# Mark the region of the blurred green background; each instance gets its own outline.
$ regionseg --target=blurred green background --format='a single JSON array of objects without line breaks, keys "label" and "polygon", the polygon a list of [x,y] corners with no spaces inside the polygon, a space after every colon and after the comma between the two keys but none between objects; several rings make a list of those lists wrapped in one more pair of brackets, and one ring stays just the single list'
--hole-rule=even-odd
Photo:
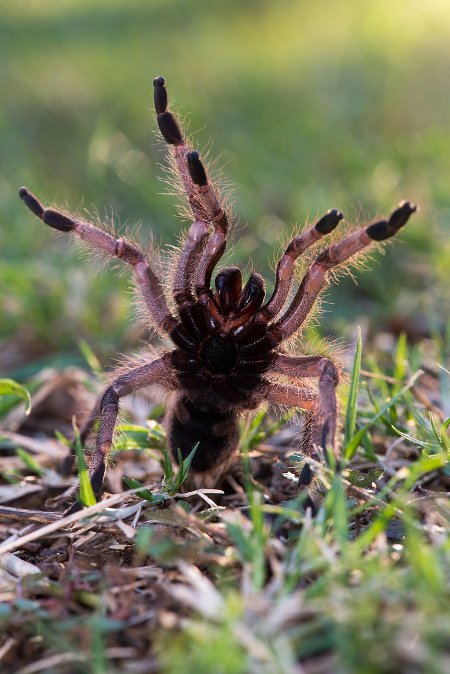
[{"label": "blurred green background", "polygon": [[104,214],[113,211],[118,222],[141,223],[140,235],[145,241],[152,231],[156,243],[174,244],[184,223],[175,217],[175,199],[163,195],[161,164],[165,149],[155,133],[152,99],[152,77],[165,74],[174,109],[187,121],[200,150],[214,140],[211,152],[236,188],[234,199],[240,225],[230,260],[247,266],[249,257],[271,284],[270,263],[294,226],[332,207],[340,207],[351,220],[387,213],[405,196],[422,207],[400,238],[368,272],[357,274],[358,286],[348,277],[330,292],[328,310],[321,320],[320,333],[349,337],[357,321],[368,315],[372,330],[406,330],[413,339],[442,327],[449,316],[450,218],[450,5],[447,0],[413,1],[305,0],[127,0],[0,0],[1,153],[0,158],[0,364],[3,370],[19,371],[26,363],[58,358],[71,362],[79,358],[76,341],[85,337],[103,359],[140,343],[146,332],[133,325],[127,279],[110,270],[101,272],[62,237],[56,237],[24,208],[16,194],[24,183],[46,203]]}]

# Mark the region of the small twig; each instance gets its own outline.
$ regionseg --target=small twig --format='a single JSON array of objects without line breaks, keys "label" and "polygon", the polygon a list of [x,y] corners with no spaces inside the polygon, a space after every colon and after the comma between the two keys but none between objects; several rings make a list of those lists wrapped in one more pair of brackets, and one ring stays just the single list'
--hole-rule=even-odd
[{"label": "small twig", "polygon": [[66,450],[62,444],[57,441],[52,439],[38,440],[34,438],[10,431],[2,430],[1,433],[1,437],[5,439],[10,440],[13,445],[25,448],[27,450],[35,454],[45,454],[60,460]]},{"label": "small twig", "polygon": [[17,643],[15,639],[11,638],[6,640],[4,644],[0,647],[0,663],[16,643]]},{"label": "small twig", "polygon": [[385,381],[389,383],[394,384],[398,382],[398,380],[392,376],[384,375],[380,373],[376,373],[361,369],[359,373],[369,378],[377,379]]},{"label": "small twig", "polygon": [[15,554],[7,553],[0,557],[0,566],[10,573],[18,578],[22,578],[28,576],[42,573],[39,567],[19,558]]},{"label": "small twig", "polygon": [[39,672],[48,671],[59,666],[74,662],[86,662],[86,656],[77,652],[68,652],[50,656],[25,666],[14,672],[14,674],[35,674]]},{"label": "small twig", "polygon": [[6,544],[0,545],[0,555],[20,549],[26,543],[36,540],[49,534],[64,528],[85,518],[103,511],[108,507],[116,504],[122,501],[125,496],[129,496],[127,492],[123,494],[116,495],[94,505],[83,509],[70,515],[61,518],[47,525],[25,535],[20,537],[16,541]]},{"label": "small twig", "polygon": [[29,510],[4,506],[0,506],[0,518],[10,519],[16,521],[28,521],[42,523],[50,523],[62,519],[62,513],[33,510]]}]

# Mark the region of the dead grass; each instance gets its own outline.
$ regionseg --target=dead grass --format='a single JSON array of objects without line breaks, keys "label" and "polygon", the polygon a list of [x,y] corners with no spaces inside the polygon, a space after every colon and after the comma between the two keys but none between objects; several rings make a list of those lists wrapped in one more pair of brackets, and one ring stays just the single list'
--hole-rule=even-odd
[{"label": "dead grass", "polygon": [[[424,372],[411,381],[413,355],[399,342],[394,362],[380,373],[369,358],[361,383],[355,368],[349,386],[357,385],[358,403],[355,428],[347,424],[349,448],[359,431],[357,450],[341,474],[319,466],[315,492],[322,505],[315,519],[302,512],[295,479],[303,459],[295,454],[296,422],[275,425],[263,411],[242,427],[243,464],[238,457],[228,478],[215,490],[189,490],[189,479],[182,493],[170,491],[162,460],[163,432],[156,420],[124,425],[108,478],[107,493],[101,502],[67,518],[55,499],[71,487],[74,478],[62,478],[56,469],[68,448],[48,431],[49,425],[66,432],[76,406],[90,402],[93,376],[75,369],[41,374],[32,387],[32,413],[27,417],[18,398],[3,397],[0,455],[0,621],[0,671],[17,674],[122,672],[132,674],[152,672],[327,674],[332,672],[369,673],[444,673],[450,667],[448,599],[449,546],[448,531],[449,442],[438,372],[422,354]],[[142,409],[129,402],[127,414],[133,422]],[[137,488],[125,490],[123,477],[130,482]]]}]

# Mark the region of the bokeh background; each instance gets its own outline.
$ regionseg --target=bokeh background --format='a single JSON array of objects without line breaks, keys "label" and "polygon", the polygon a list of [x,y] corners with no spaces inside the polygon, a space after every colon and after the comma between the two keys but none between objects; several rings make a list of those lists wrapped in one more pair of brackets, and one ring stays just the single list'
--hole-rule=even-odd
[{"label": "bokeh background", "polygon": [[174,108],[187,122],[200,149],[212,144],[211,153],[236,189],[234,195],[239,225],[231,260],[248,268],[248,257],[271,283],[270,263],[294,225],[336,206],[352,220],[389,212],[402,197],[417,201],[421,208],[395,246],[366,273],[357,274],[357,285],[347,277],[327,295],[331,304],[317,331],[348,339],[357,322],[368,319],[371,333],[405,331],[412,340],[444,332],[450,305],[450,4],[445,0],[314,0],[126,0],[0,0],[1,151],[0,156],[0,366],[16,376],[48,362],[79,362],[78,340],[85,338],[103,360],[141,344],[146,332],[133,323],[127,280],[109,270],[101,272],[62,237],[56,237],[26,210],[16,194],[23,183],[48,203],[104,215],[113,212],[119,223],[141,223],[140,236],[145,241],[152,234],[156,243],[174,244],[183,225],[161,180],[164,149],[155,132],[152,99],[152,77],[165,74]]}]

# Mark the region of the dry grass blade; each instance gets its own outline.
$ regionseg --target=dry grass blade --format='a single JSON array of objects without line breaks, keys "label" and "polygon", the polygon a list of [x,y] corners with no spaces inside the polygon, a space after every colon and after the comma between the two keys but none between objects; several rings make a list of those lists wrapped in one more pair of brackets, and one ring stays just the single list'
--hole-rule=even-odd
[{"label": "dry grass blade", "polygon": [[19,549],[25,544],[67,527],[93,515],[103,512],[106,508],[121,502],[128,493],[124,494],[116,495],[87,508],[62,518],[19,538],[15,541],[0,546],[0,555]]},{"label": "dry grass blade", "polygon": [[42,523],[48,523],[62,519],[62,514],[57,512],[37,511],[4,506],[0,506],[0,519],[5,519],[17,521],[28,521]]},{"label": "dry grass blade", "polygon": [[0,566],[10,573],[18,578],[23,578],[27,576],[41,574],[41,570],[36,566],[19,558],[15,555],[11,553],[7,553],[0,556]]},{"label": "dry grass blade", "polygon": [[53,670],[51,669],[72,663],[79,662],[86,662],[86,656],[75,652],[68,652],[47,657],[40,660],[17,670],[12,674],[37,674],[40,672],[48,672]]}]

